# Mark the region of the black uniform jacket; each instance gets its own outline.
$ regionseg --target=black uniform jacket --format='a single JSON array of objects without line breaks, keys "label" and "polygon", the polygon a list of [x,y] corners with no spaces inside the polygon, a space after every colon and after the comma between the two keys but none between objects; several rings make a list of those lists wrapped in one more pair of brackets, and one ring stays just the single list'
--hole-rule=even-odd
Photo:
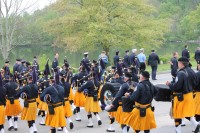
[{"label": "black uniform jacket", "polygon": [[25,94],[26,92],[27,98],[28,99],[34,99],[38,97],[38,86],[37,88],[36,84],[31,84],[33,83],[29,84],[23,87],[22,89],[18,90],[17,95],[16,93],[16,97],[20,97],[20,94],[24,92]]},{"label": "black uniform jacket", "polygon": [[18,84],[15,82],[11,82],[13,81],[6,83],[4,86],[6,90],[6,94],[8,98],[19,98],[15,96],[17,95],[16,94],[19,88],[18,89]]},{"label": "black uniform jacket", "polygon": [[[87,76],[87,72],[86,71],[82,71],[79,73],[74,75],[74,78],[73,76],[71,80],[73,84],[73,82],[75,82],[77,86],[77,80],[79,80],[83,78],[85,76],[86,77]],[[82,80],[78,82],[78,85],[79,87],[83,84],[84,80]],[[87,78],[86,79],[87,81]]]},{"label": "black uniform jacket", "polygon": [[152,101],[154,96],[157,94],[157,90],[155,86],[148,80],[145,80],[137,84],[137,86],[132,94],[131,96],[130,94],[130,99],[141,104],[150,104]]},{"label": "black uniform jacket", "polygon": [[77,90],[80,92],[84,91],[84,89],[88,89],[88,95],[92,95],[91,96],[98,94],[98,89],[99,91],[100,83],[95,79],[93,79],[88,81]]},{"label": "black uniform jacket", "polygon": [[177,74],[177,76],[175,82],[176,83],[171,83],[169,86],[172,91],[175,92],[181,92],[185,94],[186,94],[193,91],[193,89],[195,89],[197,85],[197,79],[196,75],[193,70],[189,67],[185,67],[185,68],[179,70]]},{"label": "black uniform jacket", "polygon": [[174,57],[172,58],[171,59],[171,64],[172,62],[171,69],[171,75],[175,77],[176,77],[176,76],[178,69],[178,62],[176,58]]},{"label": "black uniform jacket", "polygon": [[160,62],[160,60],[157,54],[156,53],[152,53],[151,55],[150,53],[148,60],[148,64],[152,66],[157,66]]},{"label": "black uniform jacket", "polygon": [[48,87],[44,90],[40,96],[40,98],[43,102],[44,100],[44,99],[47,94],[50,95],[51,99],[50,103],[56,104],[57,103],[65,101],[64,100],[64,92],[65,94],[64,89],[62,86],[55,84],[57,85],[53,85]]},{"label": "black uniform jacket", "polygon": [[5,88],[2,86],[0,86],[0,105],[4,105],[5,106],[6,105],[6,101],[5,97],[6,95]]},{"label": "black uniform jacket", "polygon": [[134,90],[130,90],[129,87],[132,83],[133,82],[127,81],[126,83],[122,84],[119,90],[115,96],[114,101],[112,103],[113,105],[117,105],[119,101],[120,103],[121,101],[122,95],[123,97],[126,92],[130,92],[130,93]]}]

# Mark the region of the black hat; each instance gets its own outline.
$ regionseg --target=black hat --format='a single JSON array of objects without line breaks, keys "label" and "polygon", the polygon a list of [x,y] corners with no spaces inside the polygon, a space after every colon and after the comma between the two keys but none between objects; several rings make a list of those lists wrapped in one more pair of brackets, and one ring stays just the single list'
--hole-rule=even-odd
[{"label": "black hat", "polygon": [[16,59],[16,61],[21,61],[21,59]]},{"label": "black hat", "polygon": [[9,63],[9,61],[5,61],[5,63]]},{"label": "black hat", "polygon": [[146,78],[150,78],[150,75],[148,71],[143,71],[142,70],[141,75]]},{"label": "black hat", "polygon": [[95,60],[93,60],[92,63],[97,64],[97,61]]},{"label": "black hat", "polygon": [[31,64],[28,60],[26,63],[27,66],[31,65]]},{"label": "black hat", "polygon": [[25,60],[21,60],[21,63],[26,63],[26,61]]},{"label": "black hat", "polygon": [[154,48],[153,50],[152,48],[151,52],[155,52]]},{"label": "black hat", "polygon": [[36,59],[38,57],[36,56],[32,57]]},{"label": "black hat", "polygon": [[125,51],[126,53],[130,51],[128,50]]},{"label": "black hat", "polygon": [[188,63],[189,62],[188,58],[184,57],[180,57],[178,60],[179,62],[183,62]]},{"label": "black hat", "polygon": [[48,79],[53,80],[54,80],[54,77],[52,76]]},{"label": "black hat", "polygon": [[125,72],[125,77],[130,78],[132,77],[132,74],[128,72]]},{"label": "black hat", "polygon": [[116,67],[114,66],[110,69],[116,69]]}]

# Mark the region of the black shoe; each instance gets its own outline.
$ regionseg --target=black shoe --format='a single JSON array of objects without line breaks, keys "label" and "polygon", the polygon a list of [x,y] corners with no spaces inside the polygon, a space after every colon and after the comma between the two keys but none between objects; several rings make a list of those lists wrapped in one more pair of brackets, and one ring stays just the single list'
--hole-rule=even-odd
[{"label": "black shoe", "polygon": [[19,130],[17,129],[19,128],[14,128],[15,131]]},{"label": "black shoe", "polygon": [[187,125],[185,125],[185,124],[181,124],[182,127]]},{"label": "black shoe", "polygon": [[14,130],[14,126],[12,126],[8,128],[8,131]]},{"label": "black shoe", "polygon": [[72,122],[70,122],[70,129],[73,129],[74,126]]},{"label": "black shoe", "polygon": [[93,124],[92,126],[89,126],[87,125],[88,128],[93,128]]},{"label": "black shoe", "polygon": [[101,124],[102,126],[102,123],[100,119],[98,122],[99,127]]},{"label": "black shoe", "polygon": [[105,131],[110,132],[115,132],[115,130],[110,130],[108,129]]},{"label": "black shoe", "polygon": [[194,132],[194,133],[198,133],[199,132],[200,124],[198,124]]},{"label": "black shoe", "polygon": [[37,133],[37,131],[32,132],[35,133]]},{"label": "black shoe", "polygon": [[73,111],[74,116],[75,115],[77,111],[76,112],[76,107]]},{"label": "black shoe", "polygon": [[58,128],[57,131],[63,131],[63,128]]}]

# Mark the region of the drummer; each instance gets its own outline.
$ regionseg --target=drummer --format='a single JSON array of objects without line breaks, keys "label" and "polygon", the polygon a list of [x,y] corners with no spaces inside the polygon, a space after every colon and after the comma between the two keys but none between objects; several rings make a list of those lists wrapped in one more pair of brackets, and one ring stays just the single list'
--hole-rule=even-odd
[{"label": "drummer", "polygon": [[112,101],[111,107],[113,107],[119,105],[119,106],[115,115],[115,118],[118,123],[121,124],[122,131],[123,133],[127,133],[129,129],[129,128],[125,123],[124,121],[125,119],[128,115],[128,113],[124,112],[123,112],[122,108],[122,104],[121,100],[122,96],[125,96],[123,95],[127,92],[131,93],[129,89],[129,86],[133,84],[132,78],[132,74],[128,72],[125,72],[125,76],[124,79],[125,83],[122,84],[119,91],[118,92],[115,97],[113,103]]},{"label": "drummer", "polygon": [[[135,133],[139,133],[140,131],[144,131],[144,133],[150,133],[150,129],[155,128],[156,128],[156,124],[153,111],[151,105],[153,98],[156,94],[157,93],[157,89],[155,87],[149,80],[150,76],[149,72],[145,71],[142,71],[140,75],[140,82],[137,86],[131,96],[130,93],[125,93],[125,96],[131,98],[129,99],[135,101],[135,107],[126,119],[124,123],[132,127],[135,131]],[[146,112],[144,114],[140,113],[142,112]]]},{"label": "drummer", "polygon": [[166,85],[168,85],[172,91],[173,92],[172,117],[174,118],[175,124],[175,129],[177,133],[181,133],[181,119],[184,118],[188,119],[192,124],[194,133],[198,133],[200,126],[198,122],[196,121],[194,117],[195,113],[195,106],[193,96],[193,88],[195,88],[194,83],[195,85],[195,76],[196,76],[194,72],[189,66],[189,61],[186,57],[182,57],[178,59],[178,66],[180,70],[178,71],[176,79],[175,78],[175,83],[171,83],[168,81],[167,80]]}]

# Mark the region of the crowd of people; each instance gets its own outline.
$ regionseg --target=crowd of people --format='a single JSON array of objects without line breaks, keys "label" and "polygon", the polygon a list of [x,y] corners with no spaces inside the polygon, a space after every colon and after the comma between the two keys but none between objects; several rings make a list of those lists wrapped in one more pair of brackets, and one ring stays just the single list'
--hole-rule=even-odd
[{"label": "crowd of people", "polygon": [[[113,65],[109,71],[106,71],[106,68],[109,63],[109,61],[105,51],[102,51],[97,60],[90,61],[88,52],[84,53],[77,73],[73,73],[69,61],[65,58],[62,65],[60,67],[58,62],[60,54],[56,53],[50,69],[49,64],[49,60],[47,60],[44,71],[40,71],[39,63],[35,55],[32,63],[21,59],[16,59],[16,62],[13,68],[12,74],[9,67],[9,61],[6,61],[4,66],[1,70],[0,79],[0,133],[4,133],[5,116],[9,124],[8,131],[18,131],[18,117],[21,116],[21,120],[26,120],[31,133],[38,133],[35,122],[37,115],[41,116],[39,125],[44,126],[49,126],[51,133],[61,131],[68,133],[68,129],[73,129],[74,125],[71,116],[75,115],[76,116],[75,120],[81,122],[81,114],[80,116],[81,107],[83,107],[87,113],[88,121],[87,128],[94,128],[92,116],[96,117],[99,126],[103,125],[99,113],[105,109],[108,113],[110,120],[110,124],[106,132],[115,132],[113,125],[115,121],[120,124],[123,133],[127,133],[131,127],[136,133],[142,131],[149,133],[151,129],[156,128],[156,123],[154,113],[154,108],[151,104],[159,90],[150,81],[150,79],[157,80],[156,75],[157,68],[160,61],[159,57],[153,49],[147,60],[146,56],[142,47],[139,54],[137,54],[137,49],[132,49],[130,55],[128,50],[125,51],[125,56],[121,58],[118,50],[113,59]],[[200,72],[196,73],[191,69],[189,52],[186,46],[182,53],[182,57],[178,58],[178,53],[174,51],[173,56],[170,62],[171,66],[172,81],[167,81],[166,84],[172,92],[173,97],[172,102],[171,114],[175,122],[175,129],[176,133],[181,133],[181,125],[183,117],[190,120],[193,126],[193,132],[198,133],[200,126],[198,122],[200,119],[200,94]],[[120,90],[115,94],[111,104],[105,107],[99,102],[99,96],[102,86],[108,82],[113,83],[120,83]],[[198,65],[197,67],[200,71],[200,50],[195,52],[195,57]],[[149,72],[145,70],[147,65],[151,66],[152,70],[151,77]],[[23,106],[21,106],[19,99],[23,99]]]}]

